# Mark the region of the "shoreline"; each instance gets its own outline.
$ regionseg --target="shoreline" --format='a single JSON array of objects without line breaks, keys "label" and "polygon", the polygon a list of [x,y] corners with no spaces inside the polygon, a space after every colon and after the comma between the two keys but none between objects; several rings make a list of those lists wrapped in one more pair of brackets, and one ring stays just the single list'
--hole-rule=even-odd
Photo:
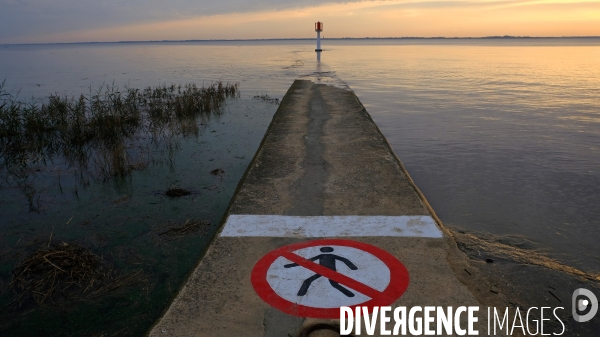
[{"label": "shoreline", "polygon": [[[97,41],[59,42],[23,43],[16,43],[0,44],[0,47],[7,46],[24,46],[47,45],[84,45],[107,44],[128,44],[161,43],[179,43],[202,42],[258,42],[281,41],[308,41],[313,42],[315,38],[269,38],[247,39],[201,39],[179,40],[151,40]],[[555,40],[566,39],[600,39],[600,36],[512,36],[507,35],[503,36],[466,37],[447,37],[443,36],[431,37],[336,37],[332,38],[328,37],[321,37],[322,40],[335,41],[372,40],[467,40],[538,40],[551,39]]]}]

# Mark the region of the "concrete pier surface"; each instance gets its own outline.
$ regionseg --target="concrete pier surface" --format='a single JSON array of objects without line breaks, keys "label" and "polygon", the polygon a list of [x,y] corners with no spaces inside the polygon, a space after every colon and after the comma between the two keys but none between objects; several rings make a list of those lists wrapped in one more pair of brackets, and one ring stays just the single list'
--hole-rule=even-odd
[{"label": "concrete pier surface", "polygon": [[[402,263],[410,280],[399,298],[392,297],[387,305],[412,307],[417,306],[480,306],[479,321],[474,327],[486,336],[485,305],[494,304],[488,288],[476,274],[468,271],[462,255],[412,181],[380,131],[356,96],[345,84],[326,72],[312,77],[296,80],[289,89],[277,111],[259,149],[230,204],[225,222],[204,256],[164,315],[151,330],[150,336],[203,336],[207,337],[240,336],[297,336],[302,327],[333,318],[309,317],[295,314],[292,304],[287,312],[266,301],[267,297],[256,284],[255,266],[272,252],[289,245],[310,245],[311,240],[342,239],[357,242],[356,247],[378,247],[372,252],[384,251]],[[301,282],[292,283],[289,301],[318,307],[321,299],[325,308],[329,296],[337,296],[347,301],[350,295],[325,283],[325,278],[308,284],[308,295],[301,295]],[[359,265],[356,258],[349,258],[357,267],[344,273],[350,276],[372,266]],[[340,281],[358,302],[362,291]],[[318,287],[331,293],[309,301],[309,295],[316,293]],[[364,276],[375,283],[385,275],[375,272]],[[284,276],[277,284],[268,280],[274,289],[287,282]],[[274,261],[264,278],[278,277],[268,273],[276,269]],[[294,269],[298,264],[286,262],[285,268]],[[390,267],[389,274],[397,273],[396,267]],[[464,314],[461,318],[463,329],[466,325]],[[339,252],[344,247],[332,245]]]}]

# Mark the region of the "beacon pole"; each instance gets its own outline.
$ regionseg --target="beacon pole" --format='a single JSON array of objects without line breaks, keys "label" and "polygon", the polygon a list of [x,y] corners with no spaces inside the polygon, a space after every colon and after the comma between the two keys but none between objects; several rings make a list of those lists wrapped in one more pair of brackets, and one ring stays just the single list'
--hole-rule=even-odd
[{"label": "beacon pole", "polygon": [[320,34],[323,29],[323,24],[322,22],[319,22],[315,23],[315,30],[317,33],[317,43],[315,51],[317,52],[317,61],[320,61],[320,53],[322,52],[320,40]]}]

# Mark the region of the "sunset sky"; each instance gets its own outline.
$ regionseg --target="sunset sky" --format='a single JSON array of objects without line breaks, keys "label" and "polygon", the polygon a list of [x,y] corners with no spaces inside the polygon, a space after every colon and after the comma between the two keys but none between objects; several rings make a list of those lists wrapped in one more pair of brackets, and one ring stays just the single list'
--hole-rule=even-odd
[{"label": "sunset sky", "polygon": [[313,23],[320,20],[325,23],[324,37],[387,37],[418,36],[475,37],[496,35],[559,36],[600,36],[600,1],[540,0],[444,0],[430,1],[408,0],[332,2],[304,0],[263,0],[259,1],[233,0],[221,1],[187,0],[0,0],[0,43],[75,42],[141,40],[235,39],[314,37]]}]

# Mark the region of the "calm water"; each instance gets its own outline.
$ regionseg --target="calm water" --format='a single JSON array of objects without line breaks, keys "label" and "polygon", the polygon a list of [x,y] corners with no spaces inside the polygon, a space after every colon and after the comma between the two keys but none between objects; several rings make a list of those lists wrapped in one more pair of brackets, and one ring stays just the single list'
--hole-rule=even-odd
[{"label": "calm water", "polygon": [[[382,40],[324,41],[321,63],[317,63],[312,42],[302,41],[107,44],[0,46],[0,80],[6,79],[6,87],[24,100],[34,96],[37,101],[51,93],[74,95],[94,89],[103,83],[141,87],[162,83],[211,82],[216,80],[240,82],[241,100],[231,103],[231,118],[219,126],[216,135],[239,134],[252,130],[251,142],[228,136],[227,151],[237,151],[236,156],[244,159],[215,163],[199,160],[182,165],[191,171],[160,171],[139,177],[135,184],[144,184],[144,179],[165,180],[161,185],[186,184],[192,187],[212,182],[197,180],[214,179],[205,173],[220,165],[233,172],[227,192],[215,202],[224,204],[252,155],[276,107],[251,100],[252,95],[264,94],[281,99],[295,78],[318,71],[333,71],[356,92],[444,223],[452,228],[521,240],[523,246],[541,251],[567,264],[591,273],[600,272],[600,141],[600,39],[535,40]],[[185,219],[194,214],[193,197],[184,205],[167,204],[155,213],[168,218]],[[131,212],[144,212],[134,197],[127,207],[105,201],[112,209],[110,214],[124,223]],[[128,192],[112,185],[103,184],[96,199],[115,200]],[[79,206],[64,206],[61,221],[67,221]],[[140,203],[158,202],[149,187]],[[198,142],[215,143],[209,129]],[[188,146],[182,146],[178,155],[184,158],[192,154]],[[213,222],[224,209],[214,203]],[[149,230],[140,219],[136,230],[141,233]],[[14,199],[15,209],[26,207],[24,200]],[[222,158],[219,146],[210,157],[215,160]],[[248,121],[248,108],[261,117]],[[194,177],[195,167],[201,167],[204,178]],[[178,272],[180,281],[187,271],[183,265]],[[3,241],[13,245],[18,236]],[[160,273],[161,265],[153,265],[153,271]],[[0,230],[11,224],[2,221]],[[94,229],[77,229],[92,234]]]},{"label": "calm water", "polygon": [[444,223],[450,227],[520,239],[522,247],[538,249],[567,264],[592,273],[600,273],[600,102],[600,40],[464,41],[425,45],[380,45],[367,48],[335,47],[327,58],[339,75],[352,87],[384,133],[401,159]]}]

